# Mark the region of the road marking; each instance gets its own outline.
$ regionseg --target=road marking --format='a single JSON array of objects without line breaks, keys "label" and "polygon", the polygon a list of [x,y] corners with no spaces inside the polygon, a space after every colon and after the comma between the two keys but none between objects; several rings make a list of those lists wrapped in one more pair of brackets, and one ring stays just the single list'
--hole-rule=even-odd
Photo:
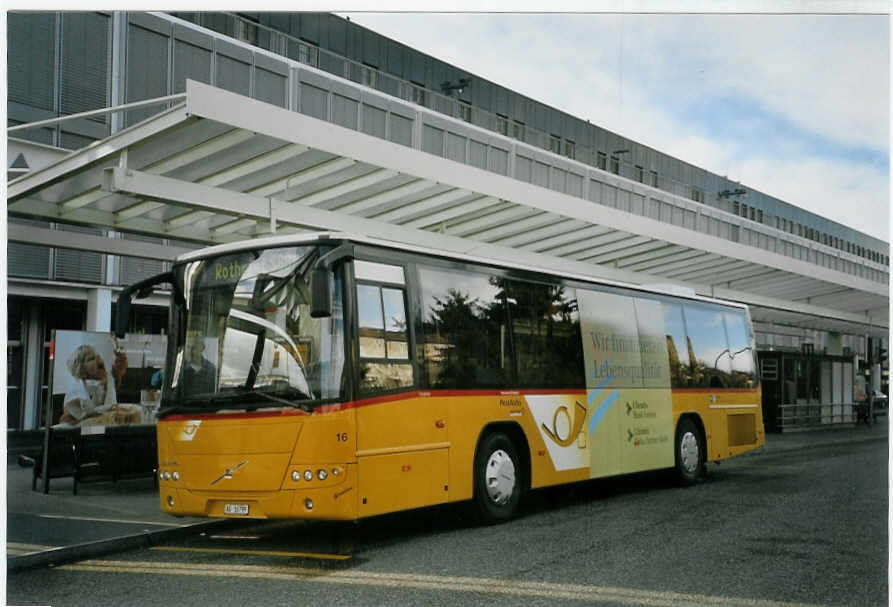
[{"label": "road marking", "polygon": [[11,542],[7,542],[7,555],[19,556],[50,550],[57,548],[56,546],[50,546]]},{"label": "road marking", "polygon": [[186,525],[176,523],[158,522],[137,520],[117,519],[104,518],[82,517],[43,514],[38,516],[42,518],[88,521],[116,523],[129,524],[148,525],[172,527],[181,527]]},{"label": "road marking", "polygon": [[507,580],[499,579],[356,571],[334,571],[314,568],[203,564],[167,562],[89,560],[76,564],[61,566],[56,569],[90,572],[220,577],[310,582],[362,586],[406,588],[516,596],[530,598],[558,598],[594,602],[612,602],[627,605],[641,605],[670,607],[706,605],[753,607],[817,607],[801,603],[791,603],[754,599],[644,590],[629,588]]},{"label": "road marking", "polygon": [[226,554],[255,555],[276,556],[310,558],[324,560],[348,560],[352,558],[350,555],[341,555],[321,553],[296,552],[236,549],[193,548],[188,547],[158,546],[150,548],[151,550],[161,551],[182,552],[192,552]]}]

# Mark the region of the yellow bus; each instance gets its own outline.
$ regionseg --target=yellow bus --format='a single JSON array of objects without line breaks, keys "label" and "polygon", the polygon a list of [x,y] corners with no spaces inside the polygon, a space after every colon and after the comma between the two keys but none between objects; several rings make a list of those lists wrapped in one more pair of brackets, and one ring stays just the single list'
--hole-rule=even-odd
[{"label": "yellow bus", "polygon": [[746,306],[671,292],[548,270],[336,233],[273,237],[212,247],[180,257],[170,272],[125,289],[119,298],[117,322],[126,324],[131,298],[163,282],[172,283],[168,351],[157,427],[161,509],[173,515],[353,521],[395,511],[470,500],[483,522],[500,522],[515,516],[522,493],[542,487],[652,469],[675,468],[683,484],[697,482],[708,461],[720,461],[763,445],[764,435],[751,324]]}]

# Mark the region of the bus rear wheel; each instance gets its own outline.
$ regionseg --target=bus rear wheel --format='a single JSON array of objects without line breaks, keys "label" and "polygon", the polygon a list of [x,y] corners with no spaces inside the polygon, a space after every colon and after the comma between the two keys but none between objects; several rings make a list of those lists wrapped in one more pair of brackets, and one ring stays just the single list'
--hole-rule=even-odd
[{"label": "bus rear wheel", "polygon": [[684,485],[692,485],[704,474],[706,450],[701,432],[692,420],[687,418],[680,421],[677,427],[675,445],[675,465],[679,480]]},{"label": "bus rear wheel", "polygon": [[474,501],[478,518],[484,524],[500,523],[511,519],[517,512],[520,500],[522,472],[514,443],[503,433],[498,432],[487,435],[481,442],[475,456],[474,471]]}]

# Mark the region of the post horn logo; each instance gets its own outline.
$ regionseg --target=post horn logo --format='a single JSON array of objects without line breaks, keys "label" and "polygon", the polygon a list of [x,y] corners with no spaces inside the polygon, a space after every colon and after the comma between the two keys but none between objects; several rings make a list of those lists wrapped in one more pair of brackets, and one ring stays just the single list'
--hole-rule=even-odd
[{"label": "post horn logo", "polygon": [[[553,417],[553,421],[551,430],[545,423],[541,426],[546,434],[558,445],[562,447],[567,447],[573,444],[582,429],[588,411],[586,406],[575,400],[575,411],[576,413],[571,424],[571,416],[567,406],[562,405],[557,408]],[[559,416],[563,416],[567,421],[567,426],[571,429],[563,439],[559,427]]]}]

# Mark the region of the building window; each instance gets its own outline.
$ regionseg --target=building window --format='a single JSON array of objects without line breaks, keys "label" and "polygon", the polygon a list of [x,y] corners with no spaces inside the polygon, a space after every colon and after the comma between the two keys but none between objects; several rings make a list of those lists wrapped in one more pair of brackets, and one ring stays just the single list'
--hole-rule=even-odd
[{"label": "building window", "polygon": [[597,152],[597,167],[602,170],[606,170],[607,162],[607,155],[603,152]]},{"label": "building window", "polygon": [[569,140],[565,140],[565,156],[575,160],[575,142]]},{"label": "building window", "polygon": [[304,64],[313,66],[317,66],[318,62],[318,48],[302,43],[298,45],[298,61]]},{"label": "building window", "polygon": [[749,209],[749,219],[753,221],[753,219],[754,221],[756,216],[754,207],[750,206]]},{"label": "building window", "polygon": [[695,201],[702,203],[704,202],[704,196],[703,191],[698,188],[694,187],[691,190],[690,198]]},{"label": "building window", "polygon": [[362,84],[371,88],[376,88],[377,84],[377,77],[378,73],[377,69],[373,66],[364,65],[361,69],[360,78]]},{"label": "building window", "polygon": [[524,141],[525,137],[525,123],[518,121],[513,121],[513,131],[512,136],[516,139]]},{"label": "building window", "polygon": [[235,37],[239,40],[246,42],[253,45],[257,45],[258,39],[258,29],[256,24],[246,21],[240,18],[236,20],[236,28]]},{"label": "building window", "polygon": [[411,92],[411,101],[419,105],[424,106],[426,105],[426,92],[423,86],[415,83],[410,84]]},{"label": "building window", "polygon": [[619,174],[620,170],[620,162],[618,157],[612,155],[611,160],[610,171],[615,174]]},{"label": "building window", "polygon": [[508,126],[509,122],[507,117],[496,114],[496,128],[497,132],[503,135],[508,136]]},{"label": "building window", "polygon": [[659,187],[659,181],[658,174],[655,170],[650,172],[651,180],[651,186],[655,187],[655,188]]},{"label": "building window", "polygon": [[551,135],[549,139],[549,150],[557,154],[560,154],[561,148],[561,140],[559,136]]},{"label": "building window", "polygon": [[757,216],[756,220],[760,223],[763,223],[763,211],[759,209],[756,212]]},{"label": "building window", "polygon": [[734,201],[733,204],[733,212],[736,216],[740,215],[740,204],[738,201]]},{"label": "building window", "polygon": [[639,183],[644,183],[644,172],[643,167],[639,166],[640,165],[635,165],[635,169],[634,172],[636,181],[641,182]]},{"label": "building window", "polygon": [[459,101],[458,104],[459,118],[462,120],[470,123],[472,120],[472,114],[471,105],[463,101]]}]

